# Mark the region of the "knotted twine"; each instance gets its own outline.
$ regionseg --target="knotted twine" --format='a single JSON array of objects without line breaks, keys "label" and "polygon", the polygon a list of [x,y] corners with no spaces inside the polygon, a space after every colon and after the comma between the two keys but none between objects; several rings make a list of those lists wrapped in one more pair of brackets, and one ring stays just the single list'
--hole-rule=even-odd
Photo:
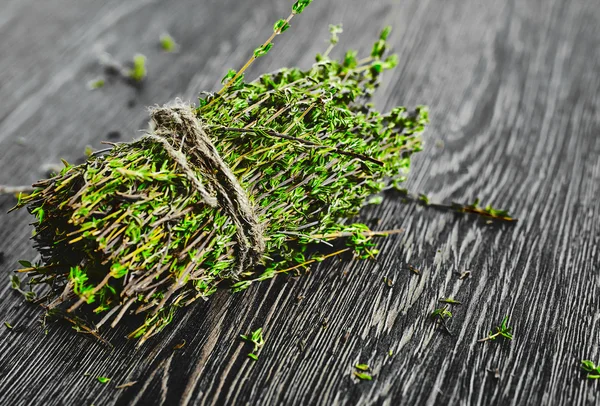
[{"label": "knotted twine", "polygon": [[[236,265],[228,276],[235,278],[259,262],[265,249],[264,225],[260,223],[248,195],[239,182],[231,169],[223,160],[189,105],[179,103],[169,106],[155,107],[150,109],[152,124],[151,132],[142,138],[160,145],[174,162],[175,161],[190,184],[208,206],[218,208],[227,214],[236,227],[235,237],[237,244],[235,249]],[[203,178],[197,176],[198,171]]]}]

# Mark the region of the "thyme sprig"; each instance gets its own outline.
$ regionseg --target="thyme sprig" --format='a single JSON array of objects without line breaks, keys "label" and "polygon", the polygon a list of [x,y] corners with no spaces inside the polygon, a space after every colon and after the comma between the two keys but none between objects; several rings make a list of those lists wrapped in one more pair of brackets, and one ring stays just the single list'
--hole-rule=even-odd
[{"label": "thyme sprig", "polygon": [[411,193],[405,188],[400,187],[398,183],[396,183],[388,187],[388,189],[394,189],[407,199],[411,200],[419,204],[430,208],[447,211],[451,211],[459,213],[464,213],[473,214],[484,217],[492,221],[513,223],[518,221],[518,219],[511,216],[507,210],[503,209],[496,209],[489,204],[484,207],[480,207],[480,199],[476,198],[472,204],[465,204],[454,202],[449,204],[434,202],[433,203],[427,195],[422,193],[418,194]]},{"label": "thyme sprig", "polygon": [[[27,291],[22,289],[22,282],[18,276],[12,275],[10,278],[11,288],[16,291],[23,295],[27,301],[32,302],[37,298],[36,292],[31,290],[27,290]],[[26,261],[19,261],[24,265],[32,265]]]},{"label": "thyme sprig", "polygon": [[502,321],[500,325],[495,327],[495,331],[494,329],[489,332],[488,336],[478,340],[479,342],[483,342],[491,340],[495,340],[497,338],[501,337],[509,340],[513,340],[512,327],[508,326],[509,317],[505,316]]},{"label": "thyme sprig", "polygon": [[223,94],[229,87],[238,82],[239,79],[243,77],[245,70],[258,58],[266,55],[273,46],[273,39],[285,31],[290,27],[290,22],[293,17],[303,12],[306,7],[313,1],[311,0],[299,0],[292,6],[292,12],[285,20],[281,19],[276,22],[273,27],[273,32],[269,38],[259,47],[255,49],[251,57],[239,71],[234,73],[228,80],[218,94]]},{"label": "thyme sprig", "polygon": [[248,354],[248,358],[249,357],[254,360],[258,360],[258,351],[262,348],[265,343],[262,333],[262,328],[259,328],[253,332],[249,335],[239,335],[242,339],[249,342],[253,344],[253,348],[252,352]]},{"label": "thyme sprig", "polygon": [[452,312],[449,310],[449,306],[448,304],[440,308],[436,308],[432,313],[431,316],[435,321],[435,322],[443,327],[448,334],[452,334],[447,324],[448,320],[450,320],[453,316]]},{"label": "thyme sprig", "polygon": [[474,202],[474,203],[466,205],[454,202],[451,204],[451,208],[458,212],[471,213],[487,217],[491,219],[509,222],[516,222],[518,219],[511,217],[508,211],[503,209],[498,209],[494,208],[489,204],[484,207],[479,207],[480,200],[478,197]]},{"label": "thyme sprig", "polygon": [[587,371],[587,378],[590,379],[600,379],[600,365],[597,365],[593,362],[589,360],[581,360],[581,367],[586,373]]}]

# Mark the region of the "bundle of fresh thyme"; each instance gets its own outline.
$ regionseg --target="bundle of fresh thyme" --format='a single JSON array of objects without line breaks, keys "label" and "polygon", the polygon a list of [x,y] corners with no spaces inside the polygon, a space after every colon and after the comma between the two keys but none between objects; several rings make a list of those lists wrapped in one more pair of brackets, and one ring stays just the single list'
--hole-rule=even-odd
[{"label": "bundle of fresh thyme", "polygon": [[[293,16],[299,14],[312,0],[298,0],[289,18],[276,22],[272,34],[239,72],[229,71],[218,94],[208,94],[194,107],[180,103],[152,108],[150,133],[135,142],[114,144],[110,150],[95,153],[83,164],[75,166],[66,163],[60,174],[36,184],[34,193],[20,197],[17,208],[25,206],[36,218],[34,239],[42,261],[20,270],[30,276],[29,284],[49,286],[43,299],[45,307],[82,315],[85,308],[96,313],[95,329],[107,324],[114,326],[127,314],[145,314],[145,322],[129,335],[143,341],[160,331],[172,320],[175,310],[214,293],[218,286],[231,284],[235,292],[247,288],[252,282],[268,279],[279,273],[299,271],[311,263],[352,249],[360,259],[376,255],[371,239],[375,234],[363,224],[349,224],[345,220],[356,215],[368,196],[404,179],[412,153],[421,150],[420,136],[428,119],[424,106],[410,111],[400,106],[383,115],[368,101],[378,86],[381,73],[397,65],[397,56],[384,57],[390,28],[384,29],[368,57],[358,59],[356,51],[348,51],[340,62],[328,56],[342,27],[331,26],[331,45],[309,70],[290,68],[263,75],[246,84],[243,73],[251,62],[270,51],[274,37],[287,29]],[[333,252],[329,241],[344,237],[349,247]]]}]

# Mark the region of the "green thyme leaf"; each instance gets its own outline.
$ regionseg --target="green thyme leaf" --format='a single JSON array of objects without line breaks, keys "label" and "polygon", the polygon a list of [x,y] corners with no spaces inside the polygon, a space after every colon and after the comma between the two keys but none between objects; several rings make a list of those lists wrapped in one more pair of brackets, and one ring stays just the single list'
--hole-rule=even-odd
[{"label": "green thyme leaf", "polygon": [[101,78],[97,78],[88,82],[88,88],[91,90],[93,90],[101,88],[105,86],[105,79]]},{"label": "green thyme leaf", "polygon": [[392,30],[392,27],[390,26],[385,26],[380,35],[380,40],[385,41],[389,38],[388,37]]},{"label": "green thyme leaf", "polygon": [[330,39],[329,41],[331,45],[335,45],[339,42],[339,38],[338,34],[340,34],[344,31],[341,24],[338,25],[330,25],[329,28],[330,35]]},{"label": "green thyme leaf", "polygon": [[292,10],[292,12],[295,14],[299,14],[303,12],[306,7],[313,1],[311,0],[299,0],[293,5]]},{"label": "green thyme leaf", "polygon": [[461,302],[456,300],[452,298],[441,298],[443,299],[439,299],[439,303],[440,302],[451,304],[460,305],[461,303]]},{"label": "green thyme leaf", "polygon": [[254,53],[254,57],[257,58],[261,57],[267,54],[272,47],[273,47],[273,43],[269,43],[264,45],[263,45],[255,49]]},{"label": "green thyme leaf", "polygon": [[274,24],[273,31],[276,33],[281,33],[286,31],[290,26],[288,22],[286,20],[280,19]]},{"label": "green thyme leaf", "polygon": [[161,47],[165,52],[173,52],[177,50],[178,49],[178,45],[175,41],[172,36],[167,33],[165,33],[161,35],[159,39]]},{"label": "green thyme leaf", "polygon": [[145,79],[147,75],[146,62],[146,57],[141,54],[136,54],[133,59],[133,66],[129,73],[129,77],[135,81],[140,82]]},{"label": "green thyme leaf", "polygon": [[21,281],[17,275],[11,275],[10,278],[11,284],[11,288],[17,290],[19,290],[21,286]]},{"label": "green thyme leaf", "polygon": [[359,379],[362,380],[366,380],[370,381],[372,380],[372,376],[369,374],[364,372],[360,372],[354,371],[354,375]]}]

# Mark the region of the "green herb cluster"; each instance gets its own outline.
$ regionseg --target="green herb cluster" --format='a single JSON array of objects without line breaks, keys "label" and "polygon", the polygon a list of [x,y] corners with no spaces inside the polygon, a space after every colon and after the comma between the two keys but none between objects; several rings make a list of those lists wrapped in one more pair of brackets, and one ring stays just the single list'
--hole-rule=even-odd
[{"label": "green herb cluster", "polygon": [[502,321],[500,325],[495,327],[495,330],[491,330],[488,335],[488,336],[483,338],[477,341],[482,342],[492,340],[501,337],[505,339],[513,340],[512,327],[508,326],[508,320],[509,320],[508,316],[505,316]]},{"label": "green herb cluster", "polygon": [[253,348],[252,352],[248,354],[248,358],[249,357],[254,360],[258,360],[258,352],[265,342],[262,333],[262,327],[253,332],[249,335],[239,335],[242,339],[249,342],[253,344]]},{"label": "green herb cluster", "polygon": [[446,322],[451,319],[453,316],[452,312],[449,310],[449,306],[448,304],[441,308],[437,308],[432,312],[431,316],[436,322],[438,324],[444,327],[444,328],[450,335],[451,332]]},{"label": "green herb cluster", "polygon": [[581,363],[581,367],[586,373],[587,371],[587,378],[590,379],[600,379],[600,365],[597,365],[593,362],[589,360],[582,360]]},{"label": "green herb cluster", "polygon": [[[67,312],[98,316],[90,318],[96,329],[106,324],[114,326],[129,313],[145,315],[145,321],[129,335],[143,342],[170,323],[177,309],[209,296],[220,286],[231,286],[235,292],[280,273],[299,272],[313,263],[350,250],[359,258],[372,258],[377,252],[371,240],[375,234],[366,225],[346,221],[357,214],[368,197],[403,179],[409,168],[411,154],[421,149],[420,134],[428,120],[427,108],[420,106],[411,111],[401,106],[382,114],[368,101],[378,87],[381,73],[396,66],[397,56],[384,57],[390,30],[385,28],[368,56],[359,59],[355,51],[348,51],[340,61],[329,57],[332,46],[309,69],[287,68],[261,76],[252,82],[244,82],[243,70],[256,58],[268,52],[273,37],[286,30],[292,17],[301,12],[311,1],[297,1],[289,18],[276,22],[270,38],[239,72],[231,70],[223,79],[224,86],[219,93],[205,95],[193,111],[218,152],[247,193],[263,229],[266,245],[258,266],[251,267],[238,274],[231,272],[236,264],[236,228],[227,212],[206,204],[186,174],[160,144],[146,137],[134,142],[115,144],[112,149],[92,154],[83,165],[68,165],[55,177],[37,182],[35,192],[21,197],[16,207],[26,207],[36,218],[34,239],[42,261],[25,269],[31,285],[48,285],[44,300],[46,308],[65,308]],[[331,253],[331,240],[346,237],[348,247]],[[206,177],[191,155],[187,158],[198,179]],[[140,63],[131,77],[142,78]],[[341,28],[332,30],[333,45]]]}]

